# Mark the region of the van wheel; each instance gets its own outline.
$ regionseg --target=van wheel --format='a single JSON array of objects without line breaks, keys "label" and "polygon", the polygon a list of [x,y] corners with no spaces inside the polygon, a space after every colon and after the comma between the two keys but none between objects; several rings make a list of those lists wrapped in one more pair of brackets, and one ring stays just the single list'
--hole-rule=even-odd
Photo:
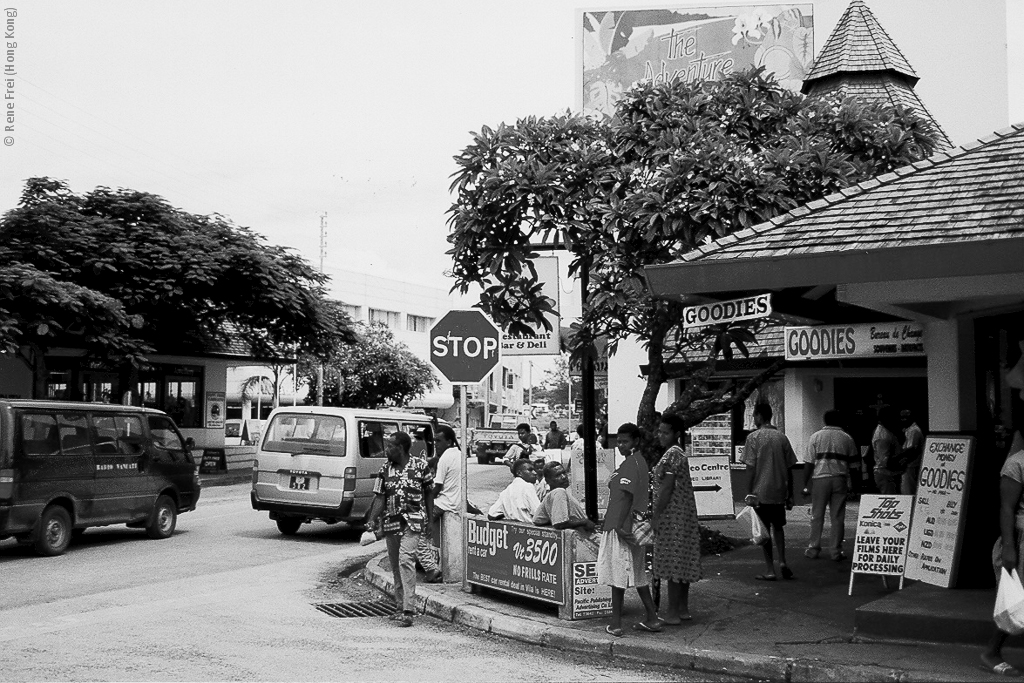
[{"label": "van wheel", "polygon": [[302,523],[301,519],[289,517],[281,517],[276,520],[277,526],[281,534],[288,536],[296,535]]},{"label": "van wheel", "polygon": [[72,532],[72,525],[70,516],[66,509],[58,505],[52,505],[45,509],[41,515],[37,526],[35,530],[33,539],[35,551],[40,555],[47,556],[55,556],[63,554],[70,544]]},{"label": "van wheel", "polygon": [[176,506],[171,498],[165,495],[161,495],[157,500],[155,504],[151,522],[146,528],[147,535],[153,539],[166,539],[172,535],[176,526],[177,511]]}]

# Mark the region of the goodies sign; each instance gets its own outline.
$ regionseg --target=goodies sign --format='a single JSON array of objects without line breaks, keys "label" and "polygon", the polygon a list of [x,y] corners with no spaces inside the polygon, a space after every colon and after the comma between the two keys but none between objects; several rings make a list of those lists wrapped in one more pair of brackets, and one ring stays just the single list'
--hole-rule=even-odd
[{"label": "goodies sign", "polygon": [[942,587],[951,587],[955,582],[965,516],[964,507],[974,449],[974,438],[965,436],[942,437],[930,436],[926,437],[916,496],[905,577]]},{"label": "goodies sign", "polygon": [[467,579],[469,583],[497,589],[530,598],[561,605],[564,600],[562,561],[564,550],[560,532],[551,528],[537,527],[500,521],[486,521],[472,518],[467,520]]},{"label": "goodies sign", "polygon": [[896,322],[890,323],[814,326],[810,327],[786,327],[784,332],[785,360],[839,359],[857,357],[894,357],[921,356],[925,354],[923,341],[924,327],[917,323]]}]

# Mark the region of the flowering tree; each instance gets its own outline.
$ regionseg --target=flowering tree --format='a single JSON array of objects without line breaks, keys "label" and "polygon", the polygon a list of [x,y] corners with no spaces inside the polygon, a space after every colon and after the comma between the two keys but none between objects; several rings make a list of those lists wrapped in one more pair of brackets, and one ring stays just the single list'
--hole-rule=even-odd
[{"label": "flowering tree", "polygon": [[481,287],[480,306],[511,332],[522,332],[527,324],[545,324],[542,314],[554,303],[542,296],[532,261],[537,255],[530,244],[558,234],[571,254],[570,274],[590,273],[588,302],[571,343],[576,358],[587,351],[597,337],[607,338],[610,353],[621,339],[632,338],[644,344],[648,359],[645,391],[638,409],[638,424],[650,424],[660,386],[672,378],[687,379],[679,400],[670,408],[693,425],[742,401],[781,367],[777,362],[747,382],[714,381],[716,360],[733,357],[733,348],[745,356],[756,341],[757,323],[709,327],[692,334],[680,329],[682,303],[654,298],[642,284],[644,266],[670,262],[696,247],[858,182],[931,155],[937,137],[929,124],[909,110],[848,101],[807,98],[784,89],[757,69],[712,81],[637,86],[618,102],[614,119],[604,123],[573,115],[526,119],[481,130],[456,159],[459,166],[451,186],[457,197],[449,212],[452,272],[463,294],[473,286]]}]

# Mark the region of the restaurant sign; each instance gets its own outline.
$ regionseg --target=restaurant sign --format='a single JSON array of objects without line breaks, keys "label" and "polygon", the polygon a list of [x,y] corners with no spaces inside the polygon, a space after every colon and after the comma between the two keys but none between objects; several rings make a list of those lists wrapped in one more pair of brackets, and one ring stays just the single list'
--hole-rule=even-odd
[{"label": "restaurant sign", "polygon": [[529,598],[561,605],[564,600],[564,583],[562,563],[564,552],[561,532],[549,527],[539,527],[500,521],[487,521],[472,518],[467,520],[467,559],[466,570],[469,583],[499,590]]},{"label": "restaurant sign", "polygon": [[808,327],[786,327],[784,335],[786,360],[820,360],[833,359],[924,356],[924,329],[922,324],[901,321],[884,323],[816,326]]}]

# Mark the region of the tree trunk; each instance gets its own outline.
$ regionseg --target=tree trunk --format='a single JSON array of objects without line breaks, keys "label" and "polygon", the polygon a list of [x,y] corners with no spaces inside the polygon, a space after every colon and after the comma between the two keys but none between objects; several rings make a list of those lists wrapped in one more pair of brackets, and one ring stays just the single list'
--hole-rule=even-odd
[{"label": "tree trunk", "polygon": [[661,389],[666,379],[663,354],[663,336],[651,335],[654,337],[648,347],[648,371],[644,391],[638,408],[637,423],[641,428],[653,430],[657,428],[654,419],[656,402]]},{"label": "tree trunk", "polygon": [[20,350],[18,354],[22,361],[28,366],[32,373],[32,379],[31,398],[36,399],[46,399],[48,374],[48,368],[45,355],[46,349],[36,344],[27,344],[27,352]]}]

